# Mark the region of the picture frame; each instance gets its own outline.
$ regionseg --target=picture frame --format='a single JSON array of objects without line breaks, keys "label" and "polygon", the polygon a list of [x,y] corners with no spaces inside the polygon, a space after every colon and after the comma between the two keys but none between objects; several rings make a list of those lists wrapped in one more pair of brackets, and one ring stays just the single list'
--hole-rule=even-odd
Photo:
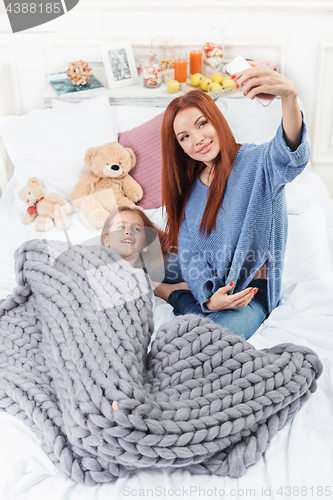
[{"label": "picture frame", "polygon": [[139,83],[139,78],[133,52],[132,47],[130,42],[117,42],[107,45],[103,45],[100,47],[104,66],[108,83],[110,89]]}]

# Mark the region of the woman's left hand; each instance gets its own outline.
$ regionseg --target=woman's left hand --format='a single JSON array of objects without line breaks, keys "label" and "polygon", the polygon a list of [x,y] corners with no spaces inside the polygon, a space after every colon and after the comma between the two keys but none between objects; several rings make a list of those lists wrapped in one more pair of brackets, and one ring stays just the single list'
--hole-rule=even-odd
[{"label": "woman's left hand", "polygon": [[297,94],[295,85],[293,81],[284,76],[265,65],[256,63],[252,61],[248,61],[252,68],[250,68],[241,72],[234,73],[239,87],[242,87],[243,93],[251,99],[254,99],[255,96],[260,93],[272,94],[277,96],[286,97],[291,95],[296,96]]}]

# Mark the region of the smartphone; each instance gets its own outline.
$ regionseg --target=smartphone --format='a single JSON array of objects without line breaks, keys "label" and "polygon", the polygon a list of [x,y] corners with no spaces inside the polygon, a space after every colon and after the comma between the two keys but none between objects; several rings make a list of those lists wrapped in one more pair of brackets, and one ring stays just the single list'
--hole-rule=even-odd
[{"label": "smartphone", "polygon": [[[241,56],[237,56],[236,58],[229,63],[224,67],[224,71],[228,73],[231,76],[238,72],[248,69],[252,67],[246,59]],[[257,94],[255,98],[261,105],[266,106],[275,99],[275,95],[263,93]]]}]

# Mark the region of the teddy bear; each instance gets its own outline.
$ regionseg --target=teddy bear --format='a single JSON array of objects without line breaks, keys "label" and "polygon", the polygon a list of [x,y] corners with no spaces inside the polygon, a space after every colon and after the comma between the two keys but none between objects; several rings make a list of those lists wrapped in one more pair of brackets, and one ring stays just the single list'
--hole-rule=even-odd
[{"label": "teddy bear", "polygon": [[141,199],[143,195],[143,191],[141,187],[134,178],[127,174],[134,166],[136,162],[136,158],[132,149],[124,147],[117,142],[111,142],[98,147],[92,147],[87,150],[85,157],[85,164],[90,167],[90,171],[77,183],[71,193],[71,199],[75,205],[79,206],[83,214],[93,229],[101,229],[110,212],[119,206],[124,205],[130,207],[136,206],[135,203]]},{"label": "teddy bear", "polygon": [[31,224],[36,218],[36,223],[35,227],[37,231],[42,232],[51,230],[54,226],[59,229],[67,229],[70,227],[70,223],[66,215],[71,209],[69,202],[61,195],[56,193],[52,193],[44,194],[42,183],[37,177],[31,177],[25,187],[19,191],[18,195],[20,199],[29,205],[23,221],[24,224]]}]

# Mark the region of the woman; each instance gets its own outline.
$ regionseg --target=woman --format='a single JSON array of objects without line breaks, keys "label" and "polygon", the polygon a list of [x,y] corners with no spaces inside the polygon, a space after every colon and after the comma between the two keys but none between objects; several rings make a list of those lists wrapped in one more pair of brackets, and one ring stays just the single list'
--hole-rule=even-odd
[{"label": "woman", "polygon": [[252,99],[260,92],[281,96],[282,121],[273,140],[262,145],[237,144],[224,117],[208,95],[201,91],[193,91],[172,101],[166,110],[162,126],[162,201],[166,208],[167,219],[166,229],[170,247],[178,251],[178,259],[168,265],[166,281],[154,292],[174,306],[176,315],[191,312],[202,314],[246,339],[250,337],[277,305],[280,298],[281,280],[287,232],[287,216],[284,185],[294,179],[304,168],[309,160],[310,152],[306,139],[306,128],[297,100],[296,87],[291,80],[263,65],[251,64],[252,68],[233,75],[243,92]]}]

